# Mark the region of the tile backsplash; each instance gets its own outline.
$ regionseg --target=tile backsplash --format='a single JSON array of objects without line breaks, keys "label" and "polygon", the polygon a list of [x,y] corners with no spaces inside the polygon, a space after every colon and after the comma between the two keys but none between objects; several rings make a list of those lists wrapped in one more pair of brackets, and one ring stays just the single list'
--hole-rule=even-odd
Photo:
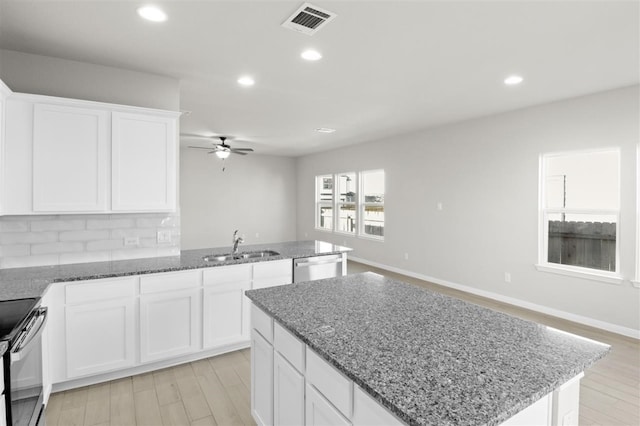
[{"label": "tile backsplash", "polygon": [[[0,217],[0,269],[9,268],[131,259],[180,255],[180,218],[178,213],[141,213],[133,214],[78,215],[32,216],[8,216]],[[157,234],[161,231],[170,233],[170,241],[159,243]]]}]

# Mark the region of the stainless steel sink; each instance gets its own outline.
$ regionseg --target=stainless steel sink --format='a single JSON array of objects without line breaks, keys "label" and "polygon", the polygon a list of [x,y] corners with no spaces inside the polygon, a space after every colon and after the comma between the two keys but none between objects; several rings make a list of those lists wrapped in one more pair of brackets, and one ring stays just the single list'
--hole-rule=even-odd
[{"label": "stainless steel sink", "polygon": [[271,250],[266,250],[260,251],[247,252],[235,254],[228,253],[224,254],[215,254],[204,256],[203,260],[207,262],[223,262],[233,260],[247,259],[268,257],[275,256],[279,255],[279,253]]}]

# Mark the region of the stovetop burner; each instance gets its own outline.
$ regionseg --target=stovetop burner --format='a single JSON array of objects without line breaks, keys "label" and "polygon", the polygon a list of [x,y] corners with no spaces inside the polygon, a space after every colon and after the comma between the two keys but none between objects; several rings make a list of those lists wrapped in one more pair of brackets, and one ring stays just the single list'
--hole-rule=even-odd
[{"label": "stovetop burner", "polygon": [[25,319],[37,304],[38,300],[37,298],[29,298],[25,299],[18,299],[14,300],[0,301],[0,340],[11,340],[20,331],[18,327]]}]

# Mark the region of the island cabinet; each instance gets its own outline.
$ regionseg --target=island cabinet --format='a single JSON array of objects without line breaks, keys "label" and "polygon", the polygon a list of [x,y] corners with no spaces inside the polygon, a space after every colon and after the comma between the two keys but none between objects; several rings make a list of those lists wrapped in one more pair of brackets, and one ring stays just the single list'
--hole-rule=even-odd
[{"label": "island cabinet", "polygon": [[5,184],[11,184],[11,191],[6,191],[3,214],[98,213],[156,211],[174,211],[176,207],[178,138],[178,113],[166,111],[62,98],[14,93],[6,100],[5,117]]},{"label": "island cabinet", "polygon": [[[251,309],[251,381],[251,404],[252,416],[258,425],[302,425],[313,426],[336,425],[371,426],[391,426],[407,424],[376,400],[355,382],[346,376],[282,326],[263,310],[252,304]],[[565,426],[578,424],[579,382],[584,373],[580,374],[502,422],[501,426],[532,425]]]}]

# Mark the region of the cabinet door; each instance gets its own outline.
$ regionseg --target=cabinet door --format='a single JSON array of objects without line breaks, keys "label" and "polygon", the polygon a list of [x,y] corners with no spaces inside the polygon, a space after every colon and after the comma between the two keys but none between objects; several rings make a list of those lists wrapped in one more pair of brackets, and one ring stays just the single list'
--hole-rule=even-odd
[{"label": "cabinet door", "polygon": [[347,419],[343,417],[337,409],[329,402],[312,386],[308,384],[306,385],[305,424],[307,426],[323,426],[330,425],[337,426],[342,425],[347,426],[351,424]]},{"label": "cabinet door", "polygon": [[193,352],[199,348],[198,336],[200,332],[200,289],[195,289],[185,290],[140,296],[140,347],[141,361],[146,362],[168,358]]},{"label": "cabinet door", "polygon": [[0,216],[4,211],[4,165],[4,152],[5,130],[5,100],[8,95],[12,92],[0,79],[0,167],[3,168],[2,173],[0,173]]},{"label": "cabinet door", "polygon": [[251,289],[251,281],[228,283],[208,287],[204,289],[203,318],[203,342],[205,349],[249,340],[250,304],[243,291]]},{"label": "cabinet door", "polygon": [[354,406],[352,420],[353,426],[402,426],[404,423],[388,410],[359,388],[356,386],[354,390]]},{"label": "cabinet door", "polygon": [[273,425],[273,348],[259,333],[253,330],[251,340],[251,406],[252,416],[258,425]]},{"label": "cabinet door", "polygon": [[305,403],[304,394],[304,377],[281,355],[276,351],[274,354],[274,425],[280,425],[295,426],[304,424],[304,407]]},{"label": "cabinet door", "polygon": [[112,211],[174,211],[176,206],[176,168],[177,134],[175,117],[160,117],[152,115],[112,112]]},{"label": "cabinet door", "polygon": [[65,310],[66,342],[67,377],[71,378],[129,367],[134,365],[135,359],[134,342],[135,334],[134,303],[134,299],[117,299],[108,301],[74,306],[67,306]]},{"label": "cabinet door", "polygon": [[108,112],[103,110],[55,105],[37,104],[34,106],[33,151],[33,210],[37,212],[91,212],[107,210],[107,167],[109,159],[108,145],[109,141]]}]

